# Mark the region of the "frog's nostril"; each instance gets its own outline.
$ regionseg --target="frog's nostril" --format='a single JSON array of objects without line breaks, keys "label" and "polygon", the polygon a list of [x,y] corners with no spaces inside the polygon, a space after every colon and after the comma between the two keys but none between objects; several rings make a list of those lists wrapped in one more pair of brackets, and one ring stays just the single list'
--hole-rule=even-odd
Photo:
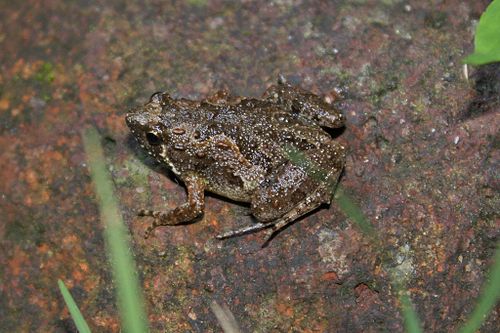
[{"label": "frog's nostril", "polygon": [[135,124],[137,123],[136,118],[135,120],[134,114],[130,113],[128,115],[127,113],[125,120],[126,120],[126,124],[130,127],[131,127]]}]

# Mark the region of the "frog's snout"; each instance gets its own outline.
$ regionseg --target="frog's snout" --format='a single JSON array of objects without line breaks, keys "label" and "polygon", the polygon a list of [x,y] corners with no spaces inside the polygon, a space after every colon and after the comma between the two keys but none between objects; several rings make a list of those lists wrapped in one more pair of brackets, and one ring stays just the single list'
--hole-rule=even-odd
[{"label": "frog's snout", "polygon": [[127,126],[132,129],[136,124],[137,123],[135,119],[136,112],[135,114],[133,109],[126,115],[125,119]]}]

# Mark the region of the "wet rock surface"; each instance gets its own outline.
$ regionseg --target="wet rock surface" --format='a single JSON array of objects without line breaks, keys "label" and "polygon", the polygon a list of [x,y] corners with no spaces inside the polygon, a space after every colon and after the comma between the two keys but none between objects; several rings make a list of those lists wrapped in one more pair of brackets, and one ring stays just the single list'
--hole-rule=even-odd
[{"label": "wet rock surface", "polygon": [[[472,312],[499,237],[498,152],[499,68],[497,64],[469,69],[469,80],[464,77],[461,59],[472,50],[474,26],[489,1],[312,1],[229,2],[200,0],[183,2],[135,1],[94,4],[86,1],[2,3],[0,7],[0,163],[1,327],[8,331],[75,331],[57,287],[57,278],[65,281],[93,330],[118,332],[120,327],[99,216],[80,135],[85,126],[94,125],[99,130],[124,217],[133,238],[132,248],[138,265],[152,331],[193,332],[217,332],[221,329],[208,305],[214,300],[229,307],[244,332],[353,332],[404,331],[395,282],[407,289],[426,332],[455,331]],[[165,170],[142,153],[130,136],[123,119],[129,108],[145,103],[154,91],[169,91],[173,96],[200,99],[224,87],[236,95],[257,97],[281,75],[315,93],[342,97],[340,104],[346,118],[346,128],[336,139],[348,148],[346,164],[339,186],[361,209],[374,230],[375,238],[368,235],[334,204],[305,217],[279,234],[266,248],[261,249],[262,235],[256,234],[220,241],[212,237],[219,232],[253,222],[243,206],[212,195],[207,198],[205,216],[195,224],[160,229],[154,238],[144,240],[136,210],[144,205],[168,210],[185,202],[185,192]],[[481,332],[495,332],[499,324],[497,307],[482,325]]]}]

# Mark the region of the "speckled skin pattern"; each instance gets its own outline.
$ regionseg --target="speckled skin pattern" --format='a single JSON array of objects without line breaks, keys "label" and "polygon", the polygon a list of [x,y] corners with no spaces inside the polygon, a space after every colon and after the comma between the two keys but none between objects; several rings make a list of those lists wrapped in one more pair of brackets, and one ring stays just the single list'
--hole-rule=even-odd
[{"label": "speckled skin pattern", "polygon": [[251,214],[259,221],[255,225],[223,234],[218,238],[224,238],[255,230],[271,227],[269,237],[284,226],[321,205],[330,202],[345,160],[345,148],[336,142],[321,127],[336,128],[344,126],[343,114],[319,96],[280,80],[278,84],[268,88],[261,99],[229,96],[227,92],[221,91],[203,101],[194,101],[183,99],[172,99],[167,93],[155,93],[148,103],[131,111],[126,117],[127,125],[142,147],[160,162],[166,164],[187,187],[188,202],[167,212],[141,210],[138,215],[154,217],[153,222],[146,232],[146,238],[157,226],[172,225],[191,221],[204,212],[204,190],[238,201],[251,203]]}]

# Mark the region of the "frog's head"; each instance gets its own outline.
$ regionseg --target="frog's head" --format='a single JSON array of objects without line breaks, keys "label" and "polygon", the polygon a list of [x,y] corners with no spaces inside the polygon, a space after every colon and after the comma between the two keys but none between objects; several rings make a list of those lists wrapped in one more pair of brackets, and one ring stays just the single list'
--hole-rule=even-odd
[{"label": "frog's head", "polygon": [[166,106],[170,102],[170,97],[165,93],[158,92],[152,95],[148,103],[143,106],[131,110],[126,116],[126,122],[130,130],[143,149],[144,149],[152,156],[159,160],[164,160],[168,142],[167,133],[162,114],[162,108]]}]

